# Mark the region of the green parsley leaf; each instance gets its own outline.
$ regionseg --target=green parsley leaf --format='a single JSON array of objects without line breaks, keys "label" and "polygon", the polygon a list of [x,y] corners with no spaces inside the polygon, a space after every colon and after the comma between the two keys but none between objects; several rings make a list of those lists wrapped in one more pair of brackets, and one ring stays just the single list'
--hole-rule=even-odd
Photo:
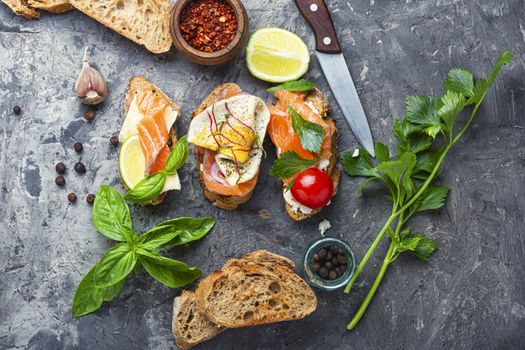
[{"label": "green parsley leaf", "polygon": [[423,126],[423,131],[433,138],[441,131],[441,122],[439,117],[436,112],[438,99],[432,96],[409,96],[406,101],[405,118],[409,121]]},{"label": "green parsley leaf", "polygon": [[342,152],[341,157],[341,163],[345,172],[351,176],[355,176],[374,177],[378,175],[377,169],[373,164],[369,154],[363,147],[362,149],[359,149],[359,154],[355,157],[352,155],[355,154],[351,151],[346,151]]},{"label": "green parsley leaf", "polygon": [[453,68],[449,70],[447,75],[445,79],[444,88],[445,92],[452,92],[460,94],[464,96],[470,97],[474,95],[474,85],[473,76],[471,72],[465,69],[459,68]]},{"label": "green parsley leaf", "polygon": [[272,92],[284,90],[295,92],[293,91],[308,91],[313,89],[317,86],[315,84],[309,81],[304,79],[300,79],[300,80],[293,81],[289,81],[277,86],[272,87],[268,89],[267,88],[267,92]]},{"label": "green parsley leaf", "polygon": [[422,235],[420,235],[415,237],[419,237],[416,248],[412,250],[410,250],[411,253],[415,255],[419,258],[423,260],[427,260],[438,248],[438,244],[433,240],[429,238]]},{"label": "green parsley leaf", "polygon": [[325,131],[321,125],[311,122],[306,120],[289,105],[288,106],[288,110],[290,114],[292,122],[292,126],[295,132],[299,137],[303,148],[312,152],[317,153],[321,150],[322,141],[325,135]]},{"label": "green parsley leaf", "polygon": [[441,104],[442,104],[437,113],[443,121],[447,128],[450,139],[452,139],[453,129],[458,115],[463,109],[465,105],[465,98],[463,94],[455,92],[448,90],[445,94],[441,99]]},{"label": "green parsley leaf", "polygon": [[281,179],[286,179],[290,178],[296,174],[305,170],[316,164],[320,161],[320,157],[309,160],[303,158],[294,151],[287,151],[278,158],[273,165],[270,170],[270,176]]},{"label": "green parsley leaf", "polygon": [[417,211],[432,210],[438,209],[443,206],[450,189],[445,186],[434,185],[430,185],[425,191],[422,196],[423,196],[421,202],[417,208]]},{"label": "green parsley leaf", "polygon": [[409,151],[403,154],[398,160],[388,161],[381,163],[377,166],[377,170],[383,173],[398,187],[399,187],[401,180],[404,175],[409,176],[416,163],[416,156],[414,152]]},{"label": "green parsley leaf", "polygon": [[390,153],[388,147],[384,144],[379,142],[375,144],[375,155],[377,160],[381,162],[387,161],[390,160]]}]

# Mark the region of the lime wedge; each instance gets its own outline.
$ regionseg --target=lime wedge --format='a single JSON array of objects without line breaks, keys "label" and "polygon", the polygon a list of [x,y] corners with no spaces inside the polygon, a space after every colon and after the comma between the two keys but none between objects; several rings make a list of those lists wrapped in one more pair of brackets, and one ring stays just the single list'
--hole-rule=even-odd
[{"label": "lime wedge", "polygon": [[279,83],[297,79],[307,72],[310,59],[309,49],[299,36],[289,31],[278,28],[265,28],[257,31],[252,35],[247,46],[247,52],[246,56],[248,69],[252,75],[262,80],[270,82]]},{"label": "lime wedge", "polygon": [[129,190],[145,177],[145,160],[139,141],[138,135],[135,135],[128,138],[122,145],[120,150],[118,162],[120,175],[124,183]]}]

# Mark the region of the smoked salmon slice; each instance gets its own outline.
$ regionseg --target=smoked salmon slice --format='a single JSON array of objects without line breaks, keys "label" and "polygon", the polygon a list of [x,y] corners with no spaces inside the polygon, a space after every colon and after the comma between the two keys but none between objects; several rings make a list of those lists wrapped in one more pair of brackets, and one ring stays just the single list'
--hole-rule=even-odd
[{"label": "smoked salmon slice", "polygon": [[[164,109],[169,106],[167,101],[157,94],[150,90],[139,91],[136,96],[136,102],[139,109],[144,115],[137,125],[137,129],[139,137],[139,142],[145,158],[146,171],[146,175],[162,170],[167,159],[166,152],[169,157],[169,149],[167,145],[169,139],[169,135],[164,117]],[[158,157],[162,154],[162,157]]]},{"label": "smoked salmon slice", "polygon": [[305,92],[292,92],[283,90],[274,92],[278,102],[274,105],[270,105],[269,108],[271,115],[267,131],[272,141],[277,148],[279,155],[289,151],[294,151],[299,154],[302,158],[309,159],[314,159],[317,155],[303,148],[301,144],[300,139],[293,129],[292,124],[291,117],[288,111],[288,104],[306,120],[321,125],[325,132],[325,136],[322,142],[321,149],[321,159],[326,160],[330,159],[332,152],[332,135],[334,131],[329,123],[325,120],[304,101],[305,96]]}]

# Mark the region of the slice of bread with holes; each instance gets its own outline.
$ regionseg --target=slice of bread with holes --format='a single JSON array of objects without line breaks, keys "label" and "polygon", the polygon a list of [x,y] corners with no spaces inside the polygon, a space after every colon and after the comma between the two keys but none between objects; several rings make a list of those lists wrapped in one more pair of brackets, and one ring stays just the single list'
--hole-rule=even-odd
[{"label": "slice of bread with holes", "polygon": [[44,10],[53,13],[64,13],[73,10],[74,8],[68,0],[28,0],[28,4],[32,7],[36,9]]},{"label": "slice of bread with holes", "polygon": [[29,4],[27,0],[2,0],[2,2],[6,4],[10,9],[18,15],[24,16],[25,18],[30,20],[35,19],[39,19],[40,17],[40,13],[32,7]]},{"label": "slice of bread with holes", "polygon": [[170,50],[172,43],[170,31],[170,24],[171,12],[173,5],[171,1],[167,0],[103,0],[99,1],[83,0],[69,0],[75,8],[122,35],[135,42],[146,47],[151,53],[163,53]]}]

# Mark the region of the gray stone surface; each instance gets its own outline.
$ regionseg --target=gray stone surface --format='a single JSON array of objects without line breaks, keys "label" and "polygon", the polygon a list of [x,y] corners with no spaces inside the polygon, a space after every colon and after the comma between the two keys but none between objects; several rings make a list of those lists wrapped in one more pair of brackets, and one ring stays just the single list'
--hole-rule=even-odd
[{"label": "gray stone surface", "polygon": [[[507,47],[516,57],[496,82],[468,132],[446,160],[439,182],[453,187],[445,208],[439,213],[417,217],[412,225],[437,240],[441,249],[426,263],[404,255],[391,267],[365,317],[353,333],[344,328],[368,290],[387,245],[384,241],[352,294],[317,292],[319,308],[311,317],[301,321],[224,332],[198,349],[517,349],[525,345],[524,211],[525,207],[525,80],[525,5],[523,0],[495,1],[372,1],[329,1],[344,52],[376,138],[393,146],[395,141],[390,131],[394,115],[402,113],[405,95],[439,92],[443,75],[449,67],[464,66],[486,75],[500,50]],[[123,118],[122,103],[127,81],[134,75],[145,75],[162,88],[182,106],[183,117],[178,125],[182,134],[187,130],[188,116],[216,84],[235,80],[246,90],[272,102],[265,90],[268,85],[249,76],[243,55],[221,67],[203,67],[187,62],[174,52],[159,58],[79,13],[45,16],[37,22],[14,16],[5,5],[0,8],[0,349],[175,349],[170,330],[172,298],[180,292],[163,286],[144,274],[129,280],[120,296],[90,316],[71,319],[71,303],[76,284],[111,244],[91,227],[90,210],[83,197],[107,183],[122,191],[116,163],[117,151],[107,142],[118,131]],[[196,177],[193,154],[181,173],[183,190],[169,195],[166,203],[154,209],[132,206],[134,227],[142,231],[167,218],[187,215],[216,217],[217,225],[213,232],[200,242],[169,251],[169,255],[200,267],[205,274],[221,266],[226,259],[261,247],[285,255],[298,262],[308,242],[319,237],[318,223],[326,217],[334,226],[327,234],[344,238],[353,246],[360,259],[386,219],[389,205],[373,191],[358,199],[355,194],[360,181],[344,175],[339,193],[328,208],[309,222],[293,223],[284,212],[278,183],[266,174],[276,154],[266,141],[270,154],[263,164],[259,183],[252,200],[234,213],[216,209],[204,200]],[[91,47],[92,57],[108,80],[111,93],[91,124],[81,117],[85,108],[75,99],[73,88],[84,46]],[[290,0],[246,0],[251,30],[273,25],[295,31],[312,47],[312,34]],[[341,150],[358,146],[336,105],[332,114],[339,123]],[[60,190],[54,183],[54,164],[59,161],[67,163],[66,187]],[[333,99],[317,63],[313,58],[308,75]],[[89,170],[83,177],[73,173],[73,164],[81,158]],[[75,141],[84,143],[84,152],[78,156],[71,147]],[[65,197],[73,190],[80,200],[71,206]],[[22,106],[22,116],[15,116],[11,111],[14,105]],[[258,215],[265,208],[272,217],[266,221]]]}]

